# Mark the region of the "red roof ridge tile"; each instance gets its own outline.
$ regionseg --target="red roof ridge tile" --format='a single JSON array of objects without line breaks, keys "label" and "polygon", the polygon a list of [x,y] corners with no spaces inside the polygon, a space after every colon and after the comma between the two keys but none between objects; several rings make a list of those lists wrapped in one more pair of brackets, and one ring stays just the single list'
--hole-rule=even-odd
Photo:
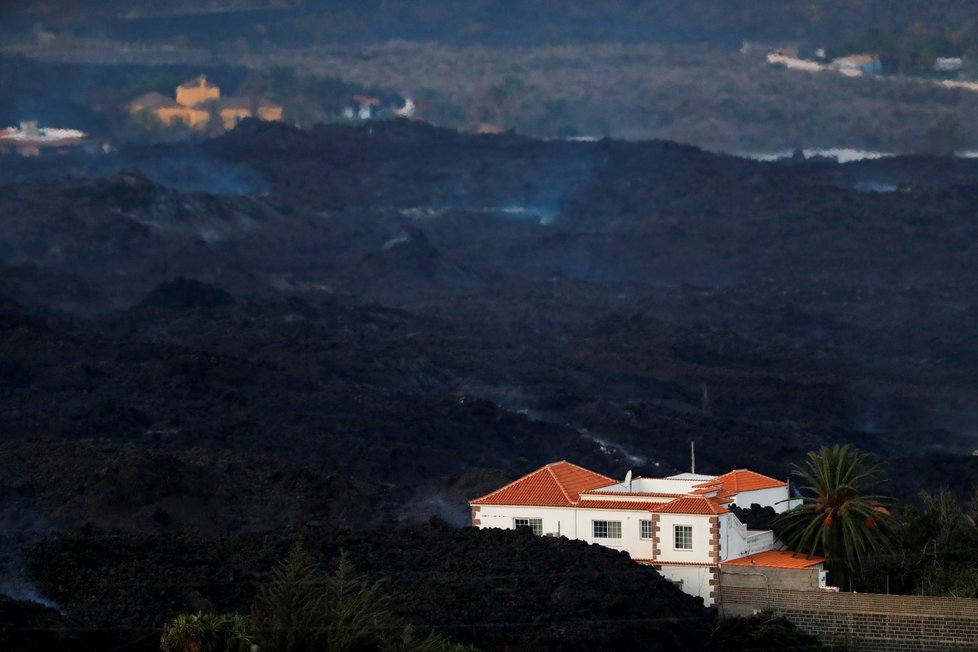
[{"label": "red roof ridge tile", "polygon": [[506,504],[529,505],[545,507],[573,507],[579,500],[579,493],[588,489],[615,483],[612,479],[564,460],[560,460],[543,466],[486,495],[470,501],[470,504]]},{"label": "red roof ridge tile", "polygon": [[[571,499],[563,485],[557,477],[553,471],[552,467],[554,463],[549,463],[545,467],[558,486],[562,493],[569,503],[576,502]],[[564,463],[567,464],[566,460],[561,461],[556,464]],[[578,496],[578,502],[579,500],[579,494]]]},{"label": "red roof ridge tile", "polygon": [[720,487],[725,494],[734,494],[744,491],[752,491],[762,489],[782,487],[787,485],[787,483],[746,468],[742,468],[729,471],[713,479],[694,485],[694,488]]},{"label": "red roof ridge tile", "polygon": [[709,497],[693,495],[684,495],[666,503],[662,503],[655,511],[665,513],[688,514],[709,514],[716,515],[726,513],[730,511],[715,500]]}]

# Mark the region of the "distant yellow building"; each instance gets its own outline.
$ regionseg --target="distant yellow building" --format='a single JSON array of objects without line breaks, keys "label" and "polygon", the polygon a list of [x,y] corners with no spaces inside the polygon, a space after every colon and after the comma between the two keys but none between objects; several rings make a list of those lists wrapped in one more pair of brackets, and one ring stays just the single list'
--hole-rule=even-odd
[{"label": "distant yellow building", "polygon": [[144,112],[148,112],[155,116],[164,126],[171,126],[180,123],[193,128],[203,128],[208,123],[210,116],[209,112],[203,108],[185,106],[160,93],[152,92],[139,97],[131,101],[129,105],[130,114],[134,115]]},{"label": "distant yellow building", "polygon": [[216,85],[209,83],[203,74],[193,79],[185,82],[176,87],[176,103],[189,107],[194,107],[208,100],[220,98],[220,88]]},{"label": "distant yellow building", "polygon": [[180,123],[195,129],[204,129],[210,125],[212,118],[218,120],[224,129],[230,130],[242,119],[253,117],[268,121],[280,121],[282,117],[282,107],[276,104],[242,97],[220,97],[220,87],[207,81],[203,74],[176,87],[175,100],[157,92],[148,93],[131,101],[128,108],[131,115],[148,112],[156,117],[163,125],[168,126]]}]

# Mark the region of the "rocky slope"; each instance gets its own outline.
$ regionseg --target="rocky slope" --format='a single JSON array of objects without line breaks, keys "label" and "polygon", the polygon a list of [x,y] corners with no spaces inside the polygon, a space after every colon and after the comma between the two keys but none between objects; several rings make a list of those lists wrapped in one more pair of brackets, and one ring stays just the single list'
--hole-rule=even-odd
[{"label": "rocky slope", "polygon": [[[881,456],[891,469],[887,492],[911,501],[919,489],[973,490],[976,479],[976,292],[973,212],[978,162],[906,158],[841,166],[824,160],[766,165],[667,143],[533,141],[508,134],[479,138],[402,121],[353,128],[321,127],[305,132],[252,122],[197,149],[203,158],[259,177],[260,192],[229,195],[184,192],[158,184],[135,170],[100,179],[49,181],[7,186],[0,194],[0,484],[3,575],[39,588],[89,627],[103,626],[117,613],[129,635],[141,636],[179,609],[240,608],[252,589],[235,581],[241,568],[257,577],[300,531],[320,541],[323,561],[345,546],[377,578],[415,564],[431,570],[430,600],[404,595],[405,615],[421,623],[447,623],[442,593],[466,613],[452,633],[512,618],[529,607],[474,598],[479,556],[494,549],[494,568],[552,568],[540,545],[560,546],[564,566],[603,564],[607,553],[565,542],[534,542],[440,529],[404,532],[381,544],[390,528],[439,516],[454,525],[466,524],[466,501],[547,462],[565,458],[610,475],[685,470],[690,440],[697,442],[698,471],[749,467],[779,477],[821,443],[852,442]],[[538,629],[539,645],[610,643],[605,633],[564,625]],[[614,622],[639,622],[624,635],[640,636],[644,616],[614,601],[617,584],[590,593]],[[543,613],[571,614],[582,604],[557,585],[543,584]],[[903,191],[864,192],[866,181],[902,187]],[[211,582],[206,590],[185,590],[198,575]],[[500,626],[492,642],[515,645]],[[127,577],[122,598],[110,578]],[[338,528],[381,530],[340,535]],[[662,636],[682,636],[665,624]]]}]

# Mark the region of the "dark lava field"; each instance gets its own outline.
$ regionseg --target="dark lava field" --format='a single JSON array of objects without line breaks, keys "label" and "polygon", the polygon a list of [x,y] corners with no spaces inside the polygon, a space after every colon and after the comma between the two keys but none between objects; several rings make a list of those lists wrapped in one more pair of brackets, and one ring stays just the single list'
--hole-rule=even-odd
[{"label": "dark lava field", "polygon": [[[161,625],[179,612],[246,610],[257,584],[296,539],[306,540],[325,562],[343,549],[371,577],[388,577],[401,614],[415,623],[485,647],[592,649],[654,639],[665,649],[696,646],[708,633],[712,617],[676,590],[609,550],[509,533],[457,530],[468,522],[467,501],[550,461],[566,459],[612,476],[687,471],[690,441],[695,441],[699,473],[746,467],[781,478],[819,444],[853,442],[886,462],[888,494],[912,502],[920,490],[974,492],[978,465],[978,160],[911,157],[841,164],[826,160],[754,162],[666,142],[537,141],[510,134],[476,137],[403,120],[302,130],[248,121],[222,138],[191,146],[153,146],[104,156],[2,161],[0,197],[0,562],[5,592],[15,599],[44,598],[59,611],[4,599],[0,617],[51,622],[63,649],[156,649]],[[572,625],[594,604],[604,622],[631,622],[631,628]]]}]

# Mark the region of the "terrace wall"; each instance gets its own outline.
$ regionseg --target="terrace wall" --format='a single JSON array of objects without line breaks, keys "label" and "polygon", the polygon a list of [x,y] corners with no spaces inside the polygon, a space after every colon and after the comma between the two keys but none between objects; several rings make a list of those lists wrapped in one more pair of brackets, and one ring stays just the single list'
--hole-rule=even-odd
[{"label": "terrace wall", "polygon": [[725,616],[745,616],[764,610],[769,610],[786,617],[803,630],[818,637],[823,643],[844,646],[849,649],[865,651],[978,649],[978,601],[974,599],[836,592],[817,589],[818,572],[772,569],[763,569],[762,573],[755,568],[736,569],[724,568],[720,574],[720,613]]}]

